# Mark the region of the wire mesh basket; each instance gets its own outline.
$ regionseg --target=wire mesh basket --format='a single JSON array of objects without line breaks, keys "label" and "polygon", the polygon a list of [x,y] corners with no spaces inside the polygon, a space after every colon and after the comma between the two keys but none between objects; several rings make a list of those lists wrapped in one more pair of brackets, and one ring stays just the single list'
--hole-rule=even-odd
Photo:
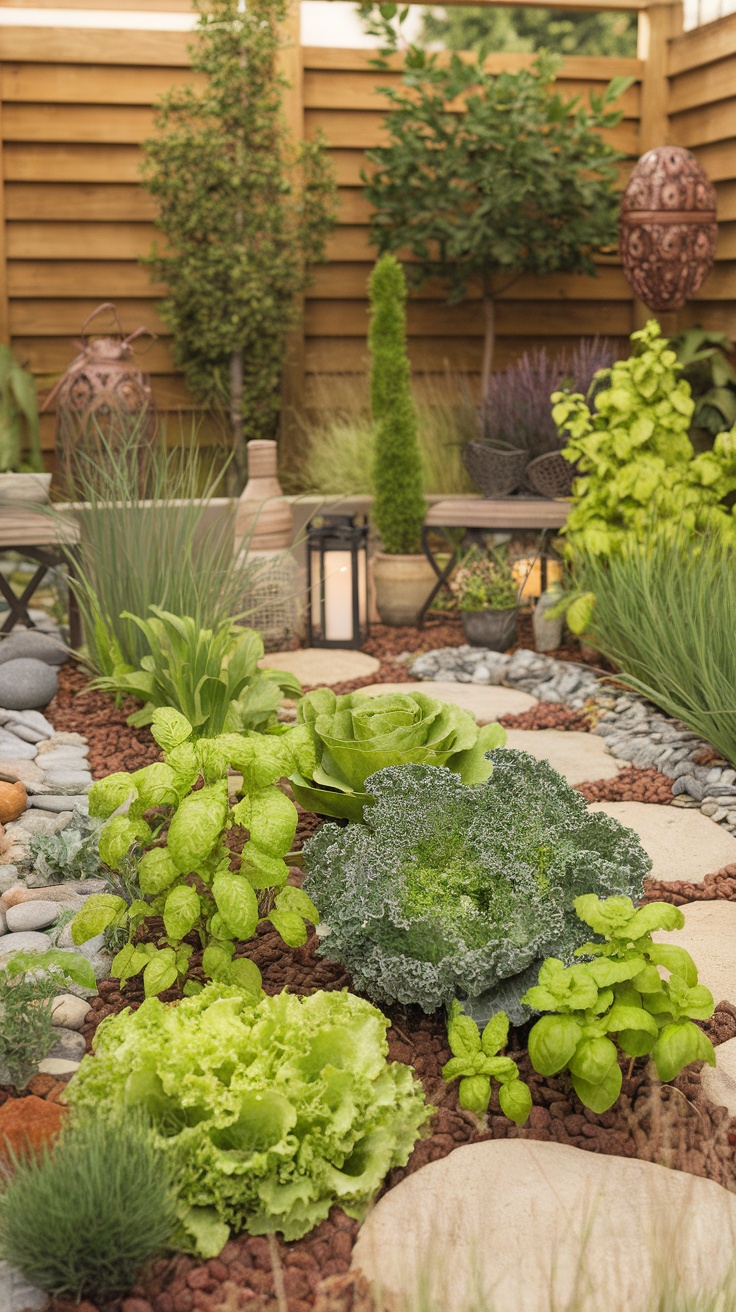
[{"label": "wire mesh basket", "polygon": [[470,478],[483,494],[485,498],[503,497],[512,493],[519,487],[523,479],[529,455],[524,451],[496,449],[485,443],[469,441],[462,448],[462,459]]},{"label": "wire mesh basket", "polygon": [[243,608],[247,613],[243,622],[250,628],[258,630],[262,636],[266,652],[288,649],[294,639],[301,635],[304,600],[304,580],[299,566],[289,551],[253,551],[248,554],[248,568],[244,581]]},{"label": "wire mesh basket", "polygon": [[578,475],[576,466],[567,461],[559,452],[548,452],[530,461],[526,468],[526,479],[531,489],[540,495],[549,499],[568,498],[572,495],[572,483]]}]

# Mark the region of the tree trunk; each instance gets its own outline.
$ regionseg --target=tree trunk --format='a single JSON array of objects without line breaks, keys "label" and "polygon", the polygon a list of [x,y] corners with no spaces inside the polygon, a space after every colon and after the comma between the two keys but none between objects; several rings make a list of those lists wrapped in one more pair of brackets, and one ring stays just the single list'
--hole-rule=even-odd
[{"label": "tree trunk", "polygon": [[234,351],[230,358],[229,374],[230,380],[230,417],[232,432],[232,459],[228,468],[228,491],[231,496],[239,496],[245,484],[247,471],[247,454],[244,433],[242,411],[243,381],[243,367],[242,354],[238,351]]},{"label": "tree trunk", "polygon": [[495,344],[495,300],[491,292],[485,291],[483,297],[484,320],[485,324],[481,382],[481,403],[485,399],[492,370]]}]

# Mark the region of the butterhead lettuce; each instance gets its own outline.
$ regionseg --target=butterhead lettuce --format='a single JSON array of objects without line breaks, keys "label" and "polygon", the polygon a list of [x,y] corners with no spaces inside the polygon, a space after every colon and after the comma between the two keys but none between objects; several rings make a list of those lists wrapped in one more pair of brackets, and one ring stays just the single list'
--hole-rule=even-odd
[{"label": "butterhead lettuce", "polygon": [[381,769],[408,763],[448,767],[467,785],[479,784],[489,777],[493,767],[485,753],[506,743],[506,733],[499,724],[489,724],[479,729],[471,712],[419,692],[368,695],[362,691],[337,697],[330,688],[319,688],[303,697],[297,708],[297,732],[308,733],[313,749],[311,760],[289,775],[295,797],[304,808],[333,817],[361,821],[364,806],[374,800],[364,785],[369,776]]},{"label": "butterhead lettuce", "polygon": [[199,994],[172,1005],[149,997],[136,1012],[124,1011],[99,1025],[94,1042],[94,1055],[86,1057],[65,1096],[75,1110],[105,1117],[121,1106],[143,1108],[151,1118],[157,1138],[176,1168],[184,1235],[177,1240],[205,1257],[216,1256],[232,1231],[262,1234],[278,1231],[289,1241],[304,1235],[326,1217],[336,1202],[350,1215],[360,1220],[390,1168],[405,1164],[430,1110],[410,1067],[386,1060],[388,1020],[370,1003],[346,992],[318,992],[302,999],[286,993],[259,997],[230,985],[210,984]]}]

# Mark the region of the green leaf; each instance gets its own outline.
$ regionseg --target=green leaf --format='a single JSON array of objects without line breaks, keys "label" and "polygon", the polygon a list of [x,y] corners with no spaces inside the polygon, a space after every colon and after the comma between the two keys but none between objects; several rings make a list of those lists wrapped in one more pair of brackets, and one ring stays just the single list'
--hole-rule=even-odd
[{"label": "green leaf", "polygon": [[529,1055],[535,1070],[542,1075],[553,1075],[558,1073],[568,1065],[582,1037],[582,1028],[573,1017],[564,1015],[549,1015],[541,1018],[531,1029],[528,1042]]},{"label": "green leaf", "polygon": [[114,870],[118,868],[122,860],[138,837],[140,831],[138,826],[125,815],[117,815],[108,820],[100,832],[99,839],[99,850],[100,860],[109,867]]},{"label": "green leaf", "polygon": [[151,726],[151,733],[155,740],[165,753],[169,753],[190,738],[192,733],[192,726],[181,712],[171,707],[158,707],[153,712]]},{"label": "green leaf", "polygon": [[618,1061],[616,1047],[609,1039],[601,1038],[583,1038],[568,1063],[574,1088],[584,1105],[599,1115],[609,1109],[618,1098],[622,1083],[622,1076]]},{"label": "green leaf", "polygon": [[449,1047],[454,1056],[469,1059],[481,1051],[481,1039],[476,1022],[464,1013],[461,1005],[457,1000],[453,1000],[450,1011],[447,1029]]},{"label": "green leaf", "polygon": [[259,919],[258,903],[253,889],[247,880],[239,875],[228,873],[219,873],[214,879],[212,889],[219,913],[231,933],[241,940],[247,940],[254,934]]},{"label": "green leaf", "polygon": [[112,977],[119,979],[122,988],[129,978],[131,978],[143,970],[149,959],[149,953],[140,946],[128,943],[118,952],[112,961],[110,969]]},{"label": "green leaf", "polygon": [[297,813],[294,804],[276,787],[270,786],[252,794],[250,798],[250,812],[249,827],[251,839],[258,849],[273,856],[281,856],[290,851],[295,836],[297,821]]},{"label": "green leaf", "polygon": [[135,801],[137,792],[131,775],[123,772],[117,772],[93,783],[88,794],[89,816],[97,818],[108,819],[118,808],[130,801]]},{"label": "green leaf", "polygon": [[500,1011],[493,1016],[484,1028],[481,1038],[480,1045],[484,1055],[493,1056],[505,1046],[508,1038],[509,1020],[505,1012]]},{"label": "green leaf", "polygon": [[301,946],[307,941],[307,932],[305,924],[300,915],[293,911],[286,911],[274,908],[267,917],[287,945],[294,948]]},{"label": "green leaf", "polygon": [[118,922],[126,910],[126,904],[123,898],[112,894],[94,894],[87,898],[84,905],[76,914],[71,924],[71,936],[74,943],[79,945],[100,934],[109,926]]},{"label": "green leaf", "polygon": [[139,805],[142,810],[161,805],[176,805],[179,800],[175,772],[167,763],[156,762],[134,773],[130,778],[136,789]]},{"label": "green leaf", "polygon": [[491,1089],[490,1080],[486,1077],[477,1075],[461,1079],[458,1094],[460,1106],[465,1110],[473,1112],[477,1115],[483,1115],[487,1110],[490,1100]]},{"label": "green leaf", "polygon": [[655,1037],[659,1034],[658,1026],[649,1013],[642,1008],[620,1004],[615,1004],[605,1018],[607,1032],[616,1032],[626,1030],[643,1031]]},{"label": "green leaf", "polygon": [[243,849],[241,867],[242,872],[246,875],[251,886],[256,889],[278,887],[285,884],[289,874],[289,869],[282,857],[275,857],[262,851],[252,842],[248,842]]},{"label": "green leaf", "polygon": [[141,856],[138,867],[138,880],[142,892],[151,895],[156,895],[162,892],[172,884],[179,876],[179,872],[170,857],[167,848],[151,848]]},{"label": "green leaf", "polygon": [[684,915],[679,908],[667,903],[655,902],[650,903],[636,911],[626,927],[626,935],[633,940],[640,938],[657,930],[671,930],[683,928],[685,921]]},{"label": "green leaf", "polygon": [[662,1030],[652,1052],[660,1080],[667,1082],[675,1079],[682,1069],[696,1060],[703,1060],[715,1067],[716,1059],[712,1043],[698,1026],[689,1020],[679,1020],[666,1025]]},{"label": "green leaf", "polygon": [[464,1076],[474,1074],[471,1062],[466,1057],[453,1057],[442,1067],[442,1077],[447,1081]]},{"label": "green leaf", "polygon": [[241,957],[232,961],[218,973],[217,978],[225,983],[234,985],[253,995],[259,996],[262,991],[262,982],[261,973],[255,963],[246,958]]},{"label": "green leaf", "polygon": [[171,938],[178,939],[184,938],[197,923],[201,914],[200,898],[195,889],[184,883],[170,890],[166,898],[163,911],[163,919],[167,935]]},{"label": "green leaf", "polygon": [[[56,970],[66,978],[81,987],[89,989],[96,989],[96,981],[92,965],[87,959],[79,954],[52,948],[38,955],[43,959],[43,968]],[[35,964],[38,968],[38,956]]]},{"label": "green leaf", "polygon": [[149,960],[143,971],[144,992],[146,998],[155,996],[173,986],[177,979],[177,971],[174,954],[170,949],[164,949]]},{"label": "green leaf", "polygon": [[202,967],[206,977],[214,979],[218,974],[229,966],[236,948],[232,941],[215,941],[208,944],[203,953],[202,960]]},{"label": "green leaf", "polygon": [[655,943],[647,946],[646,953],[648,959],[654,966],[662,966],[672,974],[679,976],[690,987],[696,985],[698,980],[698,972],[692,957],[684,948],[671,944]]},{"label": "green leaf", "polygon": [[646,967],[646,962],[643,956],[635,955],[624,961],[602,958],[587,964],[586,968],[599,987],[605,987],[632,979]]},{"label": "green leaf", "polygon": [[276,895],[275,905],[278,910],[294,912],[304,919],[309,921],[316,926],[319,922],[319,913],[311,900],[303,890],[292,885],[287,885]]},{"label": "green leaf", "polygon": [[169,856],[181,873],[195,872],[199,865],[203,864],[212,852],[222,833],[227,819],[227,782],[223,780],[189,795],[182,802],[170,823],[167,844]]},{"label": "green leaf", "polygon": [[529,1116],[532,1106],[532,1099],[529,1087],[520,1078],[504,1084],[499,1088],[499,1102],[502,1112],[515,1123],[520,1126],[524,1125]]}]

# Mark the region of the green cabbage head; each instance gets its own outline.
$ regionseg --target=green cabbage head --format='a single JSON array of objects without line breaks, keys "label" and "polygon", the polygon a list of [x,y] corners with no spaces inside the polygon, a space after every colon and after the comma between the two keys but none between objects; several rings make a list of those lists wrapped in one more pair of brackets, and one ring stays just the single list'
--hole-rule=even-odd
[{"label": "green cabbage head", "polygon": [[418,1005],[429,1013],[458,997],[480,1025],[501,1009],[517,1025],[531,1014],[521,1001],[547,955],[571,963],[576,949],[589,937],[575,912],[574,899],[585,893],[640,898],[651,862],[635,834],[604,813],[590,813],[584,800],[550,764],[519,751],[494,750],[492,776],[479,786],[467,787],[448,769],[413,765],[383,769],[367,782],[375,801],[361,825],[323,825],[304,848],[307,877],[304,886],[321,915],[321,953],[350,970],[355,987],[376,1001]]},{"label": "green cabbage head", "polygon": [[361,1220],[390,1168],[406,1164],[421,1128],[432,1112],[410,1067],[386,1060],[388,1020],[370,1003],[346,992],[317,992],[303,999],[287,993],[258,997],[233,986],[216,982],[173,1006],[149,997],[134,1013],[128,1009],[103,1021],[96,1032],[93,1056],[85,1057],[66,1094],[76,1113],[106,1117],[119,1108],[140,1107],[152,1118],[155,1135],[175,1167],[183,1230],[176,1243],[207,1258],[217,1256],[232,1231],[258,1235],[279,1231],[288,1241],[300,1238],[326,1217],[336,1202],[350,1215]]},{"label": "green cabbage head", "polygon": [[366,789],[367,778],[385,767],[409,764],[446,766],[468,786],[487,780],[493,769],[486,753],[506,743],[506,733],[498,723],[478,728],[471,713],[451,703],[442,702],[422,692],[369,695],[361,691],[337,697],[330,688],[319,688],[305,695],[298,706],[298,733],[308,732],[312,742],[311,778],[298,771],[289,775],[295,798],[305,809],[332,817],[360,821],[363,817],[363,807],[375,800]]}]

